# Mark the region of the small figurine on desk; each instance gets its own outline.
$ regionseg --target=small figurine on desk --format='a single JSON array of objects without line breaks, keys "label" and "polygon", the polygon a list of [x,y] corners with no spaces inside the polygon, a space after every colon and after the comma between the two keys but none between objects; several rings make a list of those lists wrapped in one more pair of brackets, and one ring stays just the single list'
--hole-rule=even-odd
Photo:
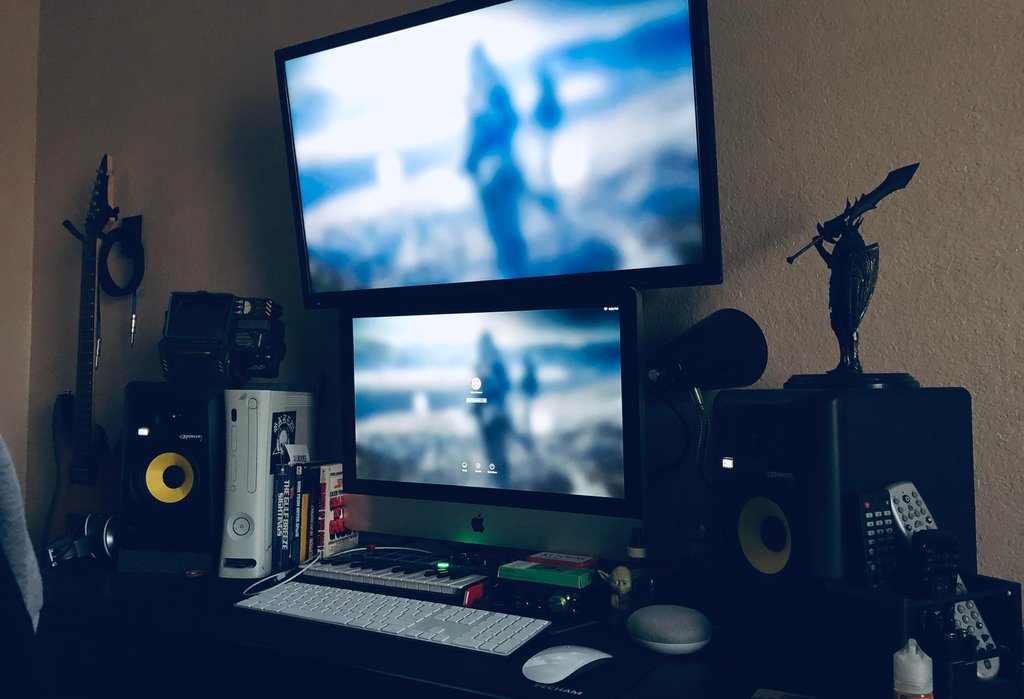
[{"label": "small figurine on desk", "polygon": [[[813,246],[830,270],[829,291],[830,324],[839,344],[840,356],[838,365],[827,373],[826,377],[793,377],[794,387],[817,385],[864,384],[884,385],[886,381],[916,385],[915,381],[907,374],[885,375],[864,375],[859,358],[857,329],[865,314],[877,281],[879,265],[879,243],[867,244],[859,231],[863,215],[874,209],[879,202],[893,192],[906,187],[919,167],[919,162],[890,172],[883,182],[872,191],[859,197],[851,204],[848,199],[843,212],[823,224],[817,223],[817,233],[808,244],[786,259],[789,265]],[[825,248],[826,242],[833,247],[830,251]]]},{"label": "small figurine on desk", "polygon": [[611,609],[611,619],[613,625],[621,625],[631,608],[632,577],[630,569],[625,566],[617,566],[609,573],[598,571],[601,578],[608,583],[611,589],[610,605]]}]

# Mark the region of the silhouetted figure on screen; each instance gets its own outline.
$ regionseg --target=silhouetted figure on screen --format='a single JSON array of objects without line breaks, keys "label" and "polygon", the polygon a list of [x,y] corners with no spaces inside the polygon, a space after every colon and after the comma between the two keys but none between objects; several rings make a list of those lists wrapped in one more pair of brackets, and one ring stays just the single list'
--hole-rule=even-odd
[{"label": "silhouetted figure on screen", "polygon": [[519,205],[525,186],[522,173],[513,155],[513,138],[518,125],[518,119],[507,88],[480,45],[473,49],[470,59],[471,83],[469,101],[469,110],[471,138],[465,167],[476,182],[488,230],[494,242],[497,268],[502,277],[521,277],[527,274],[527,249],[521,228]]},{"label": "silhouetted figure on screen", "polygon": [[540,96],[535,110],[534,117],[537,124],[543,132],[543,158],[544,168],[540,199],[541,203],[550,211],[555,211],[558,207],[554,192],[554,181],[552,157],[552,143],[553,133],[561,123],[563,114],[561,106],[557,98],[555,82],[551,74],[545,67],[538,71],[538,79],[540,90]]},{"label": "silhouetted figure on screen", "polygon": [[524,443],[529,447],[533,446],[532,404],[539,391],[539,383],[535,364],[528,353],[523,360],[523,375],[521,379],[519,388],[522,395],[522,419],[521,428]]},{"label": "silhouetted figure on screen", "polygon": [[487,402],[473,403],[473,409],[481,434],[488,463],[483,465],[484,471],[489,470],[490,464],[494,464],[496,475],[486,475],[487,485],[506,485],[508,480],[508,439],[513,430],[507,404],[507,399],[511,386],[504,362],[490,334],[486,332],[481,337],[478,344],[478,356],[475,372],[481,383],[480,388],[482,396]]}]

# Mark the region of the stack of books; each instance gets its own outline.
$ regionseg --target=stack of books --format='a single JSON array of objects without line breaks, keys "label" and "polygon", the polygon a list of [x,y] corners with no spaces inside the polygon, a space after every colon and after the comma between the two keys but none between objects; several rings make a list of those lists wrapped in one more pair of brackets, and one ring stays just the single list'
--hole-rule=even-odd
[{"label": "stack of books", "polygon": [[343,465],[338,462],[310,460],[305,445],[287,445],[288,460],[277,464],[274,471],[273,510],[274,523],[272,549],[274,571],[283,571],[311,560],[320,554],[326,559],[358,545],[358,534],[348,529],[345,518]]}]

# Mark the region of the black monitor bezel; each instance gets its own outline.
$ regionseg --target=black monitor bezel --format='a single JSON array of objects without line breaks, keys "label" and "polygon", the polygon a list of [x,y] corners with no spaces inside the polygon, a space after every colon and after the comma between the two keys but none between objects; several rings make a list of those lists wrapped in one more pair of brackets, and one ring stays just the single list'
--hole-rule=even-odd
[{"label": "black monitor bezel", "polygon": [[376,313],[389,308],[426,309],[464,297],[490,294],[496,288],[507,294],[522,294],[542,286],[554,295],[583,288],[597,291],[612,286],[642,289],[699,286],[720,284],[723,280],[716,144],[714,125],[709,32],[706,0],[688,0],[696,119],[703,260],[690,264],[549,276],[382,288],[315,291],[312,287],[285,69],[285,63],[292,59],[478,9],[503,3],[510,0],[455,0],[450,2],[280,49],[274,53],[285,144],[304,305],[306,309],[339,308],[349,313]]},{"label": "black monitor bezel", "polygon": [[[341,399],[342,462],[345,466],[345,491],[357,494],[480,505],[488,505],[618,517],[639,517],[642,513],[643,472],[643,405],[640,387],[641,374],[639,340],[641,297],[633,288],[594,295],[578,293],[569,295],[554,302],[539,294],[516,297],[493,297],[483,307],[477,302],[435,308],[422,312],[399,311],[355,314],[338,312],[342,368],[340,385]],[[462,486],[391,482],[359,478],[356,451],[354,408],[353,318],[363,317],[563,309],[588,307],[593,308],[613,305],[619,307],[622,375],[622,406],[625,498],[614,498],[558,494]]]}]

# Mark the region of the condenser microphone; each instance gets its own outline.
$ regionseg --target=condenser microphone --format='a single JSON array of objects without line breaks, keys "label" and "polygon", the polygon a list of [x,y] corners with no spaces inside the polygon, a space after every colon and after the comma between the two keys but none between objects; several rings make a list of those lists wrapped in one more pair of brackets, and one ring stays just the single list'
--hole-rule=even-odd
[{"label": "condenser microphone", "polygon": [[689,328],[655,352],[647,363],[649,381],[662,388],[687,390],[695,388],[709,390],[748,386],[760,379],[767,365],[768,351],[765,337],[760,327],[750,316],[736,309],[726,308],[714,312]]}]

